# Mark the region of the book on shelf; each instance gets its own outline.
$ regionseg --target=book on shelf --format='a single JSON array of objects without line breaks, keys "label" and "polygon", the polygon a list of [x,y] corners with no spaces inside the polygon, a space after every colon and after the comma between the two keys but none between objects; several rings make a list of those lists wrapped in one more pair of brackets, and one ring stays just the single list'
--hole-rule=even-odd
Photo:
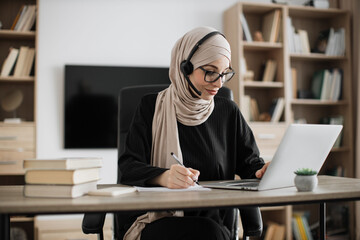
[{"label": "book on shelf", "polygon": [[345,54],[345,29],[343,28],[339,28],[336,32],[334,28],[330,28],[329,33],[327,44],[325,52],[325,55],[336,56],[344,56]]},{"label": "book on shelf", "polygon": [[72,185],[51,185],[39,184],[41,185],[35,184],[26,184],[24,187],[24,196],[29,197],[35,197],[58,198],[76,198],[84,195],[91,191],[93,191],[97,189],[97,181],[91,181],[93,182],[88,182],[80,184]]},{"label": "book on shelf", "polygon": [[344,56],[345,54],[346,47],[345,32],[345,28],[341,27],[336,30],[334,28],[330,28],[319,32],[313,52],[319,53],[323,53],[328,56]]},{"label": "book on shelf", "polygon": [[18,58],[16,62],[16,63],[13,76],[18,77],[24,76],[23,75],[23,71],[26,59],[27,53],[28,55],[29,47],[27,46],[21,46],[19,51]]},{"label": "book on shelf", "polygon": [[244,14],[242,13],[241,12],[240,17],[241,25],[243,30],[244,38],[246,41],[251,42],[253,41],[252,38],[251,32],[248,24]]},{"label": "book on shelf", "polygon": [[[339,116],[324,117],[320,119],[320,123],[322,124],[326,124],[343,125],[344,123],[344,117],[341,115],[337,115]],[[343,130],[342,129],[333,146],[334,147],[341,147],[342,145]]]},{"label": "book on shelf", "polygon": [[259,119],[259,108],[256,99],[249,96],[250,95],[245,95],[244,97],[244,101],[243,105],[244,107],[242,113],[246,121],[258,121]]},{"label": "book on shelf", "polygon": [[280,23],[281,13],[279,9],[278,9],[271,11],[263,16],[262,21],[262,34],[264,41],[271,42],[277,42],[277,41],[279,37],[280,27]]},{"label": "book on shelf", "polygon": [[10,28],[10,30],[14,30],[17,23],[18,23],[19,19],[22,14],[23,10],[24,12],[25,10],[26,5],[22,5],[19,10]]},{"label": "book on shelf", "polygon": [[325,100],[337,101],[342,98],[341,97],[342,85],[342,70],[337,68],[333,68],[335,69],[325,69],[314,72],[311,84],[311,90],[314,99]]},{"label": "book on shelf", "polygon": [[11,30],[20,31],[30,31],[33,26],[35,22],[36,16],[36,5],[23,5],[20,10],[18,14],[15,18],[13,23],[11,27]]},{"label": "book on shelf", "polygon": [[43,159],[25,159],[23,163],[24,170],[25,169],[60,169],[64,170],[67,169],[72,170],[86,168],[98,168],[102,166],[102,158],[90,157],[67,157],[69,158],[65,158]]},{"label": "book on shelf", "polygon": [[301,48],[301,53],[309,53],[311,52],[310,47],[309,41],[308,34],[306,30],[298,29],[297,32],[299,36],[300,40]]},{"label": "book on shelf", "polygon": [[291,93],[292,99],[296,99],[297,97],[297,72],[296,68],[291,68]]},{"label": "book on shelf", "polygon": [[257,121],[259,120],[259,116],[260,116],[258,104],[255,98],[250,98],[250,120],[253,121]]},{"label": "book on shelf", "polygon": [[23,66],[22,76],[30,76],[34,63],[35,57],[35,48],[29,48],[29,49],[26,56],[24,67]]},{"label": "book on shelf", "polygon": [[131,193],[136,191],[136,188],[131,186],[123,186],[119,187],[111,187],[99,189],[93,190],[89,192],[88,191],[88,195],[97,196],[118,196],[124,194]]},{"label": "book on shelf", "polygon": [[294,53],[296,52],[295,45],[295,41],[294,37],[295,33],[295,29],[292,24],[292,19],[288,16],[286,19],[287,37],[288,42],[289,50],[290,53]]},{"label": "book on shelf", "polygon": [[280,97],[273,100],[271,108],[270,107],[271,122],[279,122],[280,119],[284,110],[285,102],[284,98]]},{"label": "book on shelf", "polygon": [[16,61],[18,57],[19,51],[19,49],[15,48],[10,48],[9,51],[9,53],[7,57],[3,63],[0,76],[2,77],[6,77],[10,75],[15,65]]},{"label": "book on shelf", "polygon": [[73,185],[92,181],[96,181],[100,179],[100,168],[88,168],[86,169],[65,170],[53,169],[30,169],[25,172],[25,184],[56,184]]},{"label": "book on shelf", "polygon": [[337,167],[327,168],[325,173],[326,175],[335,176],[344,177],[345,175],[345,169],[341,166],[335,166]]},{"label": "book on shelf", "polygon": [[264,72],[262,77],[262,81],[265,82],[272,82],[276,79],[275,78],[277,67],[277,62],[275,60],[269,59],[268,59],[265,64]]},{"label": "book on shelf", "polygon": [[264,240],[284,240],[285,238],[285,227],[284,225],[273,222],[268,222],[266,227],[264,236]]},{"label": "book on shelf", "polygon": [[264,240],[272,240],[276,229],[276,224],[274,223],[268,223],[266,229],[265,233]]},{"label": "book on shelf", "polygon": [[312,240],[313,238],[310,228],[307,218],[304,213],[299,213],[295,212],[293,213],[292,222],[293,234],[295,239],[298,240]]}]

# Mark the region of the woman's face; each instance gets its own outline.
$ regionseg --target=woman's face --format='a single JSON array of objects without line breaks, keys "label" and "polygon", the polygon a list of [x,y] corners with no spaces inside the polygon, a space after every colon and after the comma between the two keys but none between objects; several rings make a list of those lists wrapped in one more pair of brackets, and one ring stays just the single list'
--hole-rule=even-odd
[{"label": "woman's face", "polygon": [[[205,70],[220,73],[222,73],[229,69],[229,65],[230,65],[228,58],[224,56],[208,64],[201,66],[204,70],[200,69],[202,68],[198,68],[193,71],[189,76],[189,77],[195,88],[201,92],[201,94],[200,98],[204,99],[205,100],[211,100],[216,95],[218,91],[222,86],[223,84],[220,78],[216,81],[212,83],[207,82],[204,80],[205,74],[204,69]],[[194,91],[190,88],[193,93],[193,94],[197,95]]]}]

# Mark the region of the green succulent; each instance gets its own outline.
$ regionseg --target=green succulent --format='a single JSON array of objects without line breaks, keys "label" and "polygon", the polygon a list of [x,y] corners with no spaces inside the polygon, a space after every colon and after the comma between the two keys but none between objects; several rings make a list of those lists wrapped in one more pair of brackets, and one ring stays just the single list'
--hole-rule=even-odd
[{"label": "green succulent", "polygon": [[294,173],[297,175],[316,175],[317,173],[318,172],[314,170],[309,168],[303,168],[296,170]]}]

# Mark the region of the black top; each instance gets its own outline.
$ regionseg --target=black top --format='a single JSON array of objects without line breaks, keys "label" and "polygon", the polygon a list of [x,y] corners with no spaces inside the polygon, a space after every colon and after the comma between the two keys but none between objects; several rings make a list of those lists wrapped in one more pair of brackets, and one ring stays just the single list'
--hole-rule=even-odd
[{"label": "black top", "polygon": [[[229,180],[234,179],[234,175],[238,174],[242,179],[255,177],[255,172],[263,166],[264,162],[259,156],[259,151],[256,144],[251,130],[245,121],[239,109],[235,103],[228,99],[220,97],[214,97],[215,106],[213,111],[208,120],[197,126],[186,126],[178,122],[178,130],[181,149],[183,156],[183,162],[185,166],[196,169],[200,171],[199,181],[218,180]],[[120,183],[129,185],[142,186],[148,186],[147,181],[163,173],[166,169],[150,166],[152,139],[152,123],[157,95],[155,94],[150,94],[143,97],[134,117],[133,122],[126,139],[124,152],[120,157],[118,163],[119,179]],[[207,211],[196,211],[186,212],[185,215],[197,215],[208,216],[220,223],[223,214],[216,210],[209,210]],[[133,218],[128,221],[127,228],[131,225],[135,218]]]}]

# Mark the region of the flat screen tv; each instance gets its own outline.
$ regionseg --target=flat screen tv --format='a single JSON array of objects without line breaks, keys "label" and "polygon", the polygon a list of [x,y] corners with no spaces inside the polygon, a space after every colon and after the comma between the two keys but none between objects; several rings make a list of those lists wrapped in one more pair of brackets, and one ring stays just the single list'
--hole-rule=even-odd
[{"label": "flat screen tv", "polygon": [[64,95],[65,105],[64,138],[64,146],[66,149],[83,148],[117,148],[117,142],[118,95],[121,88],[128,86],[150,84],[170,84],[168,73],[169,68],[153,67],[137,67],[115,66],[95,66],[73,65],[65,65],[65,82]]}]

